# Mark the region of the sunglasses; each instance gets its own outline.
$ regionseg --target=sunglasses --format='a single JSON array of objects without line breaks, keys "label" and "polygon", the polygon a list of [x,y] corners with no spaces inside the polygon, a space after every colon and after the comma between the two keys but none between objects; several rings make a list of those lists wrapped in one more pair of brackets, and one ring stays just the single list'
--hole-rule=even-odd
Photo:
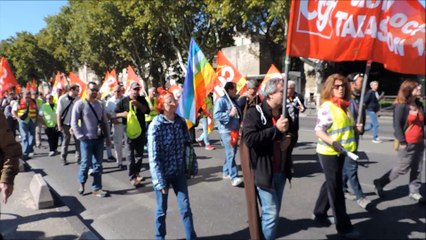
[{"label": "sunglasses", "polygon": [[356,81],[358,77],[364,77],[364,74],[363,73],[359,73],[357,74],[353,77],[353,81]]},{"label": "sunglasses", "polygon": [[96,88],[91,88],[90,91],[94,92],[98,92],[100,90]]},{"label": "sunglasses", "polygon": [[139,88],[133,88],[133,90],[139,91],[141,89]]},{"label": "sunglasses", "polygon": [[332,87],[337,90],[337,89],[341,88],[340,87],[344,89],[345,87],[345,85],[343,84],[336,84]]}]

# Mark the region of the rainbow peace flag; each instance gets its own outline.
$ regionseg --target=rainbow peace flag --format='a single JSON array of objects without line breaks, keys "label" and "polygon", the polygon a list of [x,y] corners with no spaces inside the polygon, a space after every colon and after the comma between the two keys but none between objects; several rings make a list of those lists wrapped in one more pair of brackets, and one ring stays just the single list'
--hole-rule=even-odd
[{"label": "rainbow peace flag", "polygon": [[182,94],[180,98],[176,113],[180,116],[186,119],[193,124],[195,124],[198,115],[198,111],[204,104],[204,100],[209,93],[213,90],[215,80],[217,79],[216,73],[199,47],[193,39],[191,39],[188,57],[187,71],[184,83]]}]

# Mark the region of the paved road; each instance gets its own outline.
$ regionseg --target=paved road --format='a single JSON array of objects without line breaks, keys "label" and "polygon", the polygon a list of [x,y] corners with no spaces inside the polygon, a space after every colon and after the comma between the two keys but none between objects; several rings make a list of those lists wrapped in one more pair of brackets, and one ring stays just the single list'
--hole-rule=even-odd
[{"label": "paved road", "polygon": [[[103,187],[110,192],[110,197],[102,199],[94,197],[89,193],[81,197],[77,192],[78,185],[77,178],[78,165],[74,163],[63,167],[58,157],[48,157],[46,150],[27,162],[35,172],[41,173],[54,191],[61,196],[61,200],[94,232],[101,238],[110,239],[152,239],[154,234],[154,218],[155,200],[146,158],[142,175],[147,178],[142,187],[136,189],[131,186],[127,178],[127,172],[118,170],[114,163],[104,162]],[[363,239],[392,239],[425,238],[425,206],[416,204],[408,199],[408,175],[399,178],[386,187],[386,198],[379,201],[373,191],[372,180],[391,168],[396,160],[396,154],[392,151],[391,140],[392,136],[391,119],[381,118],[381,136],[385,141],[381,144],[373,144],[368,132],[360,142],[361,157],[359,175],[364,192],[373,201],[369,210],[364,210],[351,201],[346,201],[348,212],[356,228],[361,231]],[[189,181],[190,200],[198,237],[204,239],[249,239],[248,233],[244,189],[232,187],[229,180],[221,180],[224,151],[218,140],[218,135],[215,131],[210,138],[218,150],[209,151],[196,147],[200,167],[199,176]],[[286,184],[282,207],[278,235],[279,239],[338,239],[334,226],[318,226],[310,219],[315,201],[324,178],[315,153],[315,138],[313,132],[314,117],[305,116],[301,118],[300,143],[294,152],[294,177],[291,184]],[[179,215],[175,196],[170,194],[167,221],[167,238],[171,239],[184,238],[183,228]],[[91,178],[85,187],[90,190]],[[425,196],[425,184],[421,191]]]}]

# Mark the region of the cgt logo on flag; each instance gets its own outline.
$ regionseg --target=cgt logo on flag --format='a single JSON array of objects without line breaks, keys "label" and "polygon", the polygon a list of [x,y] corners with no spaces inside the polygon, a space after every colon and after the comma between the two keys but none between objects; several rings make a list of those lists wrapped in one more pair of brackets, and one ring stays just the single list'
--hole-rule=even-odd
[{"label": "cgt logo on flag", "polygon": [[[300,9],[298,17],[297,26],[297,30],[298,32],[310,34],[320,36],[327,39],[331,38],[333,34],[333,29],[332,24],[330,19],[332,11],[333,11],[337,4],[337,1],[333,0],[329,1],[319,1],[317,5],[313,4],[309,4],[309,1],[300,1]],[[314,22],[316,24],[311,26],[310,22]]]}]

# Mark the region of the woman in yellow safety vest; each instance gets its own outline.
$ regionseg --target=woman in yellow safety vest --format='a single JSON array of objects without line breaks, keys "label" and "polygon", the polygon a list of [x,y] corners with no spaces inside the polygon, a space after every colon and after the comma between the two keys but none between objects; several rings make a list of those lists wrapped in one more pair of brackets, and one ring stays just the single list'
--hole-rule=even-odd
[{"label": "woman in yellow safety vest", "polygon": [[[322,186],[315,206],[313,220],[325,223],[331,223],[335,222],[337,231],[340,235],[346,238],[355,238],[359,237],[359,233],[354,229],[346,212],[346,209],[343,188],[342,172],[345,156],[349,152],[353,152],[356,150],[355,131],[355,122],[352,114],[349,108],[349,103],[351,95],[351,89],[347,78],[339,74],[333,74],[328,77],[321,90],[321,105],[318,112],[317,122],[315,128],[316,135],[319,139],[318,140],[316,151],[325,176],[325,181]],[[333,217],[327,217],[327,211],[331,207],[335,216]],[[363,125],[358,126],[359,130]]]}]

